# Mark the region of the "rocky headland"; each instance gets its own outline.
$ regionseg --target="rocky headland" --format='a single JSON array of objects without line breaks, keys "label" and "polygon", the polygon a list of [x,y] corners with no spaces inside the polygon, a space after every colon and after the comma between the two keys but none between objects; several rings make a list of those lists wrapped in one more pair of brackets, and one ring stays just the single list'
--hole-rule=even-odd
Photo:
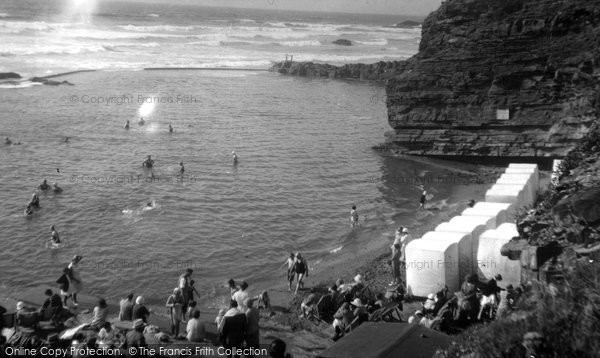
[{"label": "rocky headland", "polygon": [[272,69],[288,75],[384,81],[386,85],[388,120],[393,130],[386,134],[387,142],[406,154],[451,157],[504,157],[549,158],[563,157],[588,131],[598,114],[600,99],[600,5],[594,0],[527,1],[513,0],[500,2],[487,0],[448,0],[428,16],[422,26],[422,37],[418,54],[405,61],[385,62],[336,66],[312,63],[278,63]]}]

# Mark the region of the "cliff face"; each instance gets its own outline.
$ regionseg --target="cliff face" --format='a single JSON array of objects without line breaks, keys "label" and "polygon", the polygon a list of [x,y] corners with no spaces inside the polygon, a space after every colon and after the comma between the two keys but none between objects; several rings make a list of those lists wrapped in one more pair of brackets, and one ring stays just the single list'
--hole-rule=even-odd
[{"label": "cliff face", "polygon": [[[402,65],[399,72],[387,82],[387,101],[389,122],[394,130],[387,133],[388,141],[400,146],[406,154],[425,155],[562,157],[583,137],[597,116],[600,105],[600,2],[594,0],[448,0],[425,20],[419,53]],[[498,119],[497,110],[509,110],[509,119]]]}]

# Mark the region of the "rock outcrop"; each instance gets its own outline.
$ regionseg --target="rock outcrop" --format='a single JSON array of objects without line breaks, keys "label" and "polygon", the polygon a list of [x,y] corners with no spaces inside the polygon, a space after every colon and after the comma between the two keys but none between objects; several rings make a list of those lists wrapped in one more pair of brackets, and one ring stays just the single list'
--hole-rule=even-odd
[{"label": "rock outcrop", "polygon": [[420,26],[422,24],[416,21],[408,20],[405,21],[401,22],[394,25],[394,27],[399,28],[412,28]]},{"label": "rock outcrop", "polygon": [[22,76],[17,73],[11,72],[7,72],[3,73],[0,73],[0,80],[16,79],[20,79],[21,77]]},{"label": "rock outcrop", "polygon": [[347,46],[351,46],[352,44],[353,43],[349,40],[345,39],[338,39],[334,41],[331,43],[338,45]]},{"label": "rock outcrop", "polygon": [[395,131],[387,132],[388,142],[398,146],[406,154],[452,156],[562,157],[584,136],[597,117],[600,104],[600,3],[595,0],[506,0],[447,0],[424,21],[419,52],[402,67],[404,71],[387,81],[387,102],[389,123]]},{"label": "rock outcrop", "polygon": [[73,84],[65,80],[63,81],[59,81],[49,80],[48,78],[42,77],[34,77],[30,79],[31,82],[35,82],[40,83],[46,85],[56,86],[61,85],[68,85],[72,86]]},{"label": "rock outcrop", "polygon": [[283,74],[296,76],[309,77],[319,77],[343,79],[351,79],[377,81],[382,81],[395,75],[400,72],[404,71],[406,64],[404,61],[391,61],[385,62],[383,61],[372,64],[346,64],[342,66],[336,66],[324,63],[283,61],[275,64],[271,67],[270,71],[278,72]]}]

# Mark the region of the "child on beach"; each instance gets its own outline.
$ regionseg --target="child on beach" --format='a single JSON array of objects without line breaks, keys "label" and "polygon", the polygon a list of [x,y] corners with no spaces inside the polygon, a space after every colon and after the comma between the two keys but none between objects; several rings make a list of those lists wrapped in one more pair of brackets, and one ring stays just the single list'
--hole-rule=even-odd
[{"label": "child on beach", "polygon": [[358,225],[358,214],[356,210],[356,205],[352,206],[352,211],[351,209],[350,215],[351,227],[354,227]]}]

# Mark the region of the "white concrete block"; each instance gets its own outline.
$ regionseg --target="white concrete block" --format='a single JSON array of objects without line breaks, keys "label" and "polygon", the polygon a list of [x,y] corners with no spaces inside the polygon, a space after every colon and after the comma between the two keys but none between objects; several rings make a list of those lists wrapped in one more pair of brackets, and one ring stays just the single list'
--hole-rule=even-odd
[{"label": "white concrete block", "polygon": [[425,234],[420,240],[438,240],[446,242],[452,242],[458,245],[458,262],[446,262],[446,265],[457,265],[459,270],[459,278],[463,278],[466,275],[472,272],[473,263],[472,250],[471,237],[470,233],[453,232],[432,231]]},{"label": "white concrete block", "polygon": [[499,178],[496,183],[491,189],[498,188],[503,189],[509,186],[515,186],[515,188],[520,187],[521,189],[521,197],[522,205],[533,205],[534,200],[533,185],[531,181],[525,181],[518,179],[513,179]]},{"label": "white concrete block", "polygon": [[496,228],[497,232],[498,231],[504,232],[511,235],[511,237],[519,236],[516,225],[515,223],[504,223]]},{"label": "white concrete block", "polygon": [[532,175],[532,179],[533,187],[535,194],[539,189],[539,172],[537,168],[537,167],[538,166],[529,168],[525,167],[511,167],[509,166],[505,171],[504,173],[509,174],[521,174],[528,173]]},{"label": "white concrete block", "polygon": [[[472,211],[468,211],[468,215],[475,216],[470,213],[476,212],[480,212],[483,214],[478,216],[488,216],[492,213],[497,212],[496,227],[502,224],[502,223],[509,222],[514,220],[513,216],[515,211],[514,205],[509,203],[504,203],[490,202],[482,201],[484,202],[479,202],[474,205],[473,208],[467,208],[469,209],[475,209]],[[466,208],[462,215],[467,211]]]},{"label": "white concrete block", "polygon": [[494,185],[491,189],[487,190],[485,196],[485,201],[488,202],[507,203],[514,204],[515,208],[521,207],[522,197],[522,189],[512,188],[507,187],[501,188]]},{"label": "white concrete block", "polygon": [[446,241],[438,240],[412,240],[406,247],[406,273],[407,289],[408,293],[417,296],[426,297],[429,293],[438,291],[446,285],[454,292],[459,289],[460,282],[459,273],[459,269],[457,265],[446,265],[446,263],[458,262],[458,243],[450,240]]},{"label": "white concrete block", "polygon": [[453,218],[448,222],[438,225],[434,230],[438,232],[456,232],[469,234],[471,243],[471,256],[473,261],[472,268],[472,272],[476,272],[477,266],[474,258],[477,256],[478,243],[479,235],[486,230],[495,228],[494,223],[495,220],[491,217],[487,216],[458,216]]},{"label": "white concrete block", "polygon": [[479,244],[476,261],[478,265],[478,274],[481,279],[490,280],[495,274],[501,274],[503,279],[499,284],[502,288],[510,284],[516,287],[520,284],[521,272],[521,267],[520,260],[511,260],[507,257],[501,255],[501,250],[502,246],[511,240],[514,235],[508,231],[492,230],[488,230],[480,235]]},{"label": "white concrete block", "polygon": [[461,214],[461,216],[482,216],[489,217],[493,219],[493,228],[500,224],[507,221],[506,210],[500,209],[487,209],[485,210],[473,208],[466,208]]}]

